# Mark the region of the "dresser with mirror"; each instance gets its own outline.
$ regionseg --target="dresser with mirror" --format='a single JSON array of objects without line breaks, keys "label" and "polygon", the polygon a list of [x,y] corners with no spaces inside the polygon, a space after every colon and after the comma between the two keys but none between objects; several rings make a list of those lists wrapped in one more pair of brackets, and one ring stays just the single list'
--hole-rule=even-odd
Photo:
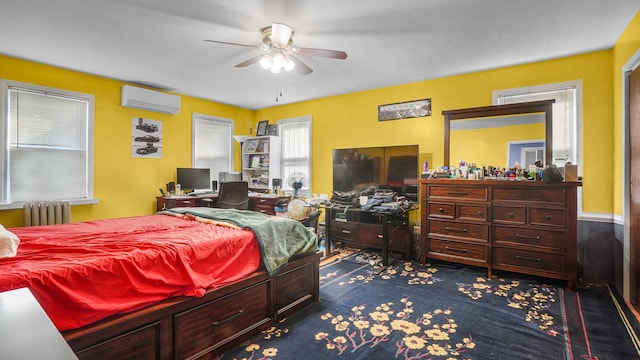
[{"label": "dresser with mirror", "polygon": [[[577,243],[576,238],[577,216],[577,182],[546,183],[541,181],[516,180],[420,179],[421,222],[420,262],[425,265],[429,259],[441,260],[486,268],[490,278],[495,270],[500,270],[565,280],[569,289],[575,289],[577,280]],[[448,166],[453,161],[463,159],[481,164],[494,164],[509,168],[514,161],[520,162],[528,158],[517,156],[527,151],[510,150],[509,144],[528,144],[523,148],[534,149],[528,159],[544,160],[544,164],[552,163],[552,101],[491,106],[444,111],[444,164]],[[477,140],[472,137],[479,134]]]}]

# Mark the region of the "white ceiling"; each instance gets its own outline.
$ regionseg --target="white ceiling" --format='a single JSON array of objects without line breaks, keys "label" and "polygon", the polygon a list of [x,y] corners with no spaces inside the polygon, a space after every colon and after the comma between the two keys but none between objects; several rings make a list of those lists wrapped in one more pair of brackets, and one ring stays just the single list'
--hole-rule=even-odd
[{"label": "white ceiling", "polygon": [[[0,0],[0,53],[124,81],[149,85],[183,94],[248,108],[258,109],[317,98],[536,61],[611,48],[640,7],[640,0],[299,0]],[[261,46],[261,29],[273,22],[286,23],[295,29],[294,43],[301,47],[342,50],[349,54],[346,60],[309,57],[300,58],[315,71],[305,77],[295,72],[272,74],[256,64],[241,69],[233,66],[260,53],[251,48],[203,42],[208,39]],[[276,97],[281,90],[282,96],[276,103]]]}]

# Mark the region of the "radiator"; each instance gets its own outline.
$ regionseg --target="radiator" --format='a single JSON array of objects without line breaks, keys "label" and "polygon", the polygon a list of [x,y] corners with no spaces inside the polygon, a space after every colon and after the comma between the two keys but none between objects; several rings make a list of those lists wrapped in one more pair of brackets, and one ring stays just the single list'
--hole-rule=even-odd
[{"label": "radiator", "polygon": [[57,201],[49,201],[45,202],[31,202],[25,203],[23,207],[24,219],[24,226],[31,226],[48,225],[70,223],[70,209],[69,202]]}]

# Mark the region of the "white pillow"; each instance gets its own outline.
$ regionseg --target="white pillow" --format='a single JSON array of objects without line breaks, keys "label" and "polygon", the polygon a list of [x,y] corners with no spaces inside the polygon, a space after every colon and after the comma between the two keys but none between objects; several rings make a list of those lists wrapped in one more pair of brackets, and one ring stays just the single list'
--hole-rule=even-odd
[{"label": "white pillow", "polygon": [[20,241],[18,237],[13,233],[5,229],[4,226],[0,225],[0,258],[9,257],[15,257],[17,253],[18,246]]}]

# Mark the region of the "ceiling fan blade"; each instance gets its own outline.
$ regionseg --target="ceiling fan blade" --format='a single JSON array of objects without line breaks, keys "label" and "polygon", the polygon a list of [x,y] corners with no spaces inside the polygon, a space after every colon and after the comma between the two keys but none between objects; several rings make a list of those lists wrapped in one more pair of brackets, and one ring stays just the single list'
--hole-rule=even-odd
[{"label": "ceiling fan blade", "polygon": [[222,41],[212,40],[206,40],[206,39],[203,41],[209,42],[223,44],[230,45],[247,47],[254,48],[261,48],[259,47],[261,46],[236,43]]},{"label": "ceiling fan blade", "polygon": [[294,56],[289,56],[289,57],[295,64],[295,65],[294,69],[299,73],[302,75],[306,75],[311,73],[314,71],[313,70],[299,59]]},{"label": "ceiling fan blade", "polygon": [[346,59],[348,55],[345,51],[332,50],[309,48],[295,47],[292,51],[294,54],[302,56],[310,56],[330,58],[339,59]]},{"label": "ceiling fan blade", "polygon": [[259,55],[249,59],[234,66],[235,67],[246,67],[255,63],[259,62],[263,55]]}]

